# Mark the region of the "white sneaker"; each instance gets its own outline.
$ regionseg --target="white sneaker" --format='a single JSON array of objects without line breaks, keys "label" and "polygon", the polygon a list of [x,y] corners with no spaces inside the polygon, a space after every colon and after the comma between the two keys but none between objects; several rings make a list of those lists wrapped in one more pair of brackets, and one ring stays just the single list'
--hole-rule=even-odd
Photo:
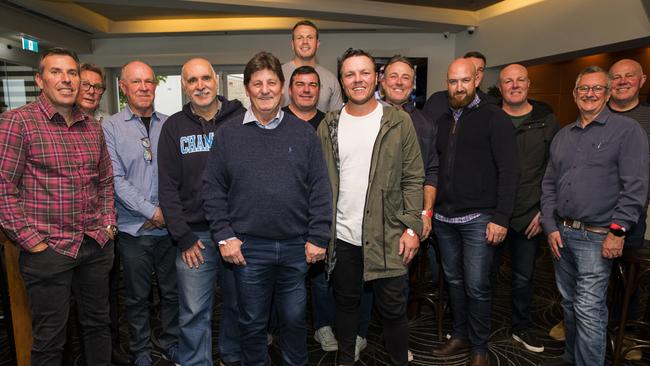
[{"label": "white sneaker", "polygon": [[271,333],[267,333],[267,346],[270,346],[273,342],[273,334]]},{"label": "white sneaker", "polygon": [[366,338],[360,337],[358,334],[356,338],[355,349],[355,362],[359,361],[361,351],[363,351],[367,346],[367,342]]},{"label": "white sneaker", "polygon": [[338,346],[337,341],[330,326],[325,326],[318,329],[314,334],[314,339],[320,344],[323,351],[327,352],[338,351]]},{"label": "white sneaker", "polygon": [[414,360],[414,356],[411,350],[408,350],[408,354],[407,359],[408,362],[412,362]]}]

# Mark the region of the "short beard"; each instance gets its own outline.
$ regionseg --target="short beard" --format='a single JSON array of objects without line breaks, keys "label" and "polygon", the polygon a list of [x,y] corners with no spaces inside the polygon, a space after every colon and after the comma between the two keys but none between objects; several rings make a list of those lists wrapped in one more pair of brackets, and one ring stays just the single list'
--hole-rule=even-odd
[{"label": "short beard", "polygon": [[475,98],[476,94],[476,92],[475,91],[470,94],[469,92],[462,100],[459,101],[451,95],[448,92],[448,101],[450,106],[455,109],[463,108],[470,104]]}]

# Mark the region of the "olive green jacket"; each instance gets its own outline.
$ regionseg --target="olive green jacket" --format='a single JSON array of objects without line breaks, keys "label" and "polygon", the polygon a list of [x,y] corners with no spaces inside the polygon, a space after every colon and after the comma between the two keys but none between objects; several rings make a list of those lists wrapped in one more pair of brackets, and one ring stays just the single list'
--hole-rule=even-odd
[{"label": "olive green jacket", "polygon": [[[399,254],[399,241],[406,228],[411,228],[418,234],[422,232],[421,212],[423,207],[423,193],[424,171],[418,140],[413,125],[408,114],[393,107],[384,106],[380,129],[374,144],[365,204],[362,232],[362,243],[364,259],[364,280],[368,281],[380,278],[396,277],[407,273],[407,267]],[[339,187],[338,126],[340,111],[330,111],[320,124],[317,132],[322,145],[333,194],[333,209],[332,238],[328,248],[328,270],[330,274],[336,262],[336,215]]]}]

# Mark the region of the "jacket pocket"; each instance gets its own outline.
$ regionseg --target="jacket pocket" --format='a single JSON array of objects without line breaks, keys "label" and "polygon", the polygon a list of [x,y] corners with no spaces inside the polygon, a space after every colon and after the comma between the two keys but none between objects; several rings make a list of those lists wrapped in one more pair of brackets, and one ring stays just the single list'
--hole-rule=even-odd
[{"label": "jacket pocket", "polygon": [[384,268],[387,269],[391,266],[392,258],[398,257],[399,240],[402,233],[403,225],[397,216],[403,212],[403,201],[401,189],[386,189],[382,191],[383,221],[382,226],[383,230],[383,254]]}]

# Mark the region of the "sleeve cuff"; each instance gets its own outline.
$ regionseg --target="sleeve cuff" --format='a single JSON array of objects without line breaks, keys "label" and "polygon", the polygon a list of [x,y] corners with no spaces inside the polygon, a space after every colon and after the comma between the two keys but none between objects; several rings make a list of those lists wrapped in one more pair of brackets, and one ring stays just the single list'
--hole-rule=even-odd
[{"label": "sleeve cuff", "polygon": [[199,239],[197,235],[190,231],[188,233],[179,238],[178,242],[178,246],[179,250],[184,251],[188,249],[194,245]]}]

